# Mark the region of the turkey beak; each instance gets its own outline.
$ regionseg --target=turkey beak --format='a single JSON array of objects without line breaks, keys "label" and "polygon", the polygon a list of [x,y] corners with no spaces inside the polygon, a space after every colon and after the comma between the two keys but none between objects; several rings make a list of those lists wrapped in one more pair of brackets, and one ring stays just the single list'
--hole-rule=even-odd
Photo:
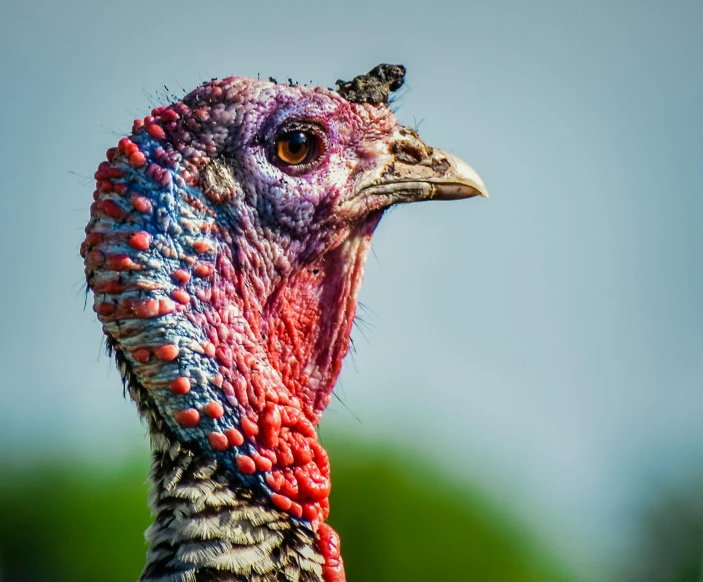
[{"label": "turkey beak", "polygon": [[488,198],[487,188],[476,171],[462,160],[439,149],[427,146],[412,129],[402,127],[398,127],[387,150],[376,155],[374,165],[363,172],[357,191],[372,207],[429,200],[454,200],[478,196]]}]

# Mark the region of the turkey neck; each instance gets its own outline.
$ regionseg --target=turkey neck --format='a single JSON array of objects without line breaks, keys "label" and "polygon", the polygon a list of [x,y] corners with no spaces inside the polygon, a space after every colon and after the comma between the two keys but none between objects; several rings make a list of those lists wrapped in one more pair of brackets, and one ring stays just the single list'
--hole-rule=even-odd
[{"label": "turkey neck", "polygon": [[[245,484],[240,477],[212,456],[204,454],[195,442],[181,443],[171,432],[158,411],[150,404],[149,393],[126,367],[123,354],[117,350],[115,355],[129,393],[149,428],[152,456],[149,478],[150,484],[149,505],[155,518],[145,534],[149,546],[146,563],[138,582],[327,582],[325,560],[321,547],[319,530],[316,534],[309,526],[273,506],[268,495],[257,487]],[[108,350],[114,349],[114,343],[108,340]]]},{"label": "turkey neck", "polygon": [[310,529],[294,521],[285,513],[272,508],[269,501],[238,482],[235,476],[215,460],[185,447],[177,442],[171,443],[161,434],[152,432],[152,453],[150,506],[156,518],[145,534],[150,547],[140,582],[188,582],[213,581],[263,582],[267,581],[308,582],[322,582],[324,558],[317,548],[317,537]]}]

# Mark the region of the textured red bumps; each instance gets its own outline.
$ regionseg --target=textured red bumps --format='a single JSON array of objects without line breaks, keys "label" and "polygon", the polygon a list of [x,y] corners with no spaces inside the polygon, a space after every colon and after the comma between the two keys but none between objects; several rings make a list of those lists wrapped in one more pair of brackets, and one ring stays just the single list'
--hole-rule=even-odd
[{"label": "textured red bumps", "polygon": [[121,253],[105,254],[105,265],[108,269],[120,271],[135,270],[139,270],[143,268],[139,264],[135,263],[129,255]]},{"label": "textured red bumps", "polygon": [[280,429],[282,421],[280,407],[272,403],[269,403],[264,412],[261,419],[261,423],[263,430],[263,439],[267,447],[274,448],[278,445]]},{"label": "textured red bumps", "polygon": [[171,361],[178,357],[179,353],[179,348],[174,345],[166,345],[158,347],[154,351],[154,355],[159,359],[163,361]]},{"label": "textured red bumps", "polygon": [[214,271],[214,267],[212,264],[204,263],[197,263],[193,268],[193,274],[201,278],[207,278],[211,276]]},{"label": "textured red bumps", "polygon": [[215,357],[216,351],[215,345],[210,342],[205,342],[202,346],[204,352],[206,356],[211,358]]},{"label": "textured red bumps", "polygon": [[185,290],[181,289],[174,289],[170,295],[174,300],[183,305],[187,305],[190,301],[190,296]]},{"label": "textured red bumps", "polygon": [[161,115],[161,120],[165,122],[176,121],[179,117],[179,116],[175,111],[171,110],[165,110]]},{"label": "textured red bumps", "polygon": [[187,428],[191,428],[198,425],[200,419],[200,415],[198,411],[192,407],[188,409],[180,410],[174,413],[174,417],[177,422],[183,426]]},{"label": "textured red bumps", "polygon": [[171,299],[167,298],[159,299],[159,315],[162,316],[171,313],[175,310],[175,303]]},{"label": "textured red bumps", "polygon": [[224,414],[224,410],[223,406],[219,403],[215,401],[210,401],[203,409],[206,415],[214,419],[220,419]]},{"label": "textured red bumps", "polygon": [[107,216],[116,220],[121,220],[125,218],[127,214],[122,207],[112,200],[103,200],[100,204],[103,212]]},{"label": "textured red bumps", "polygon": [[140,231],[131,235],[128,241],[131,247],[137,250],[146,250],[149,248],[151,241],[151,235],[144,231]]},{"label": "textured red bumps", "polygon": [[154,124],[147,126],[147,133],[153,138],[159,140],[164,140],[166,136],[164,129],[161,126]]},{"label": "textured red bumps", "polygon": [[244,442],[244,438],[240,431],[234,428],[229,429],[224,432],[230,445],[235,446],[241,446]]},{"label": "textured red bumps", "polygon": [[265,472],[272,470],[272,461],[269,459],[258,454],[253,453],[252,457],[258,470]]},{"label": "textured red bumps", "polygon": [[338,534],[327,524],[321,523],[318,528],[319,546],[322,553],[325,558],[325,563],[323,567],[323,577],[325,582],[345,582],[345,577],[343,563],[340,552],[341,548],[341,544]]},{"label": "textured red bumps", "polygon": [[236,459],[237,466],[240,471],[245,474],[252,474],[256,472],[256,466],[252,458],[248,456],[244,455],[239,455]]},{"label": "textured red bumps", "polygon": [[259,428],[257,424],[253,422],[249,419],[243,416],[240,421],[241,426],[245,434],[252,440],[259,432]]},{"label": "textured red bumps", "polygon": [[146,164],[146,157],[142,152],[138,151],[130,155],[129,160],[130,165],[134,167],[140,167]]},{"label": "textured red bumps", "polygon": [[155,299],[149,299],[141,302],[133,307],[133,311],[135,315],[139,318],[151,318],[159,316],[159,301]]},{"label": "textured red bumps", "polygon": [[186,377],[181,376],[170,383],[170,389],[174,394],[178,394],[182,395],[186,394],[190,391],[191,387],[190,380]]},{"label": "textured red bumps", "polygon": [[218,346],[215,350],[215,356],[220,363],[226,366],[231,366],[232,362],[232,349],[225,345],[221,345],[223,346]]},{"label": "textured red bumps", "polygon": [[126,137],[121,139],[118,143],[118,149],[120,153],[128,155],[133,152],[138,151],[138,146],[132,142],[130,138]]},{"label": "textured red bumps", "polygon": [[211,250],[212,246],[208,241],[203,240],[199,240],[194,242],[192,246],[195,252],[199,254],[205,253]]},{"label": "textured red bumps", "polygon": [[272,502],[280,509],[287,512],[290,508],[292,503],[289,498],[277,493],[273,493],[271,497]]},{"label": "textured red bumps", "polygon": [[153,209],[151,202],[146,197],[135,194],[131,196],[131,201],[133,206],[137,211],[142,213],[147,214],[151,213]]},{"label": "textured red bumps", "polygon": [[299,503],[295,502],[292,502],[289,511],[293,516],[298,518],[302,518],[303,512],[302,507]]},{"label": "textured red bumps", "polygon": [[115,312],[115,304],[108,302],[104,302],[95,306],[95,310],[100,316],[107,317],[113,315]]},{"label": "textured red bumps", "polygon": [[147,363],[151,357],[151,351],[147,348],[139,348],[132,352],[132,355],[136,361],[143,363]]},{"label": "textured red bumps", "polygon": [[183,285],[187,284],[190,280],[191,276],[186,270],[178,269],[171,274],[171,279],[178,284]]},{"label": "textured red bumps", "polygon": [[208,434],[208,439],[213,449],[221,451],[227,450],[229,443],[227,437],[222,433],[216,432],[212,432]]}]

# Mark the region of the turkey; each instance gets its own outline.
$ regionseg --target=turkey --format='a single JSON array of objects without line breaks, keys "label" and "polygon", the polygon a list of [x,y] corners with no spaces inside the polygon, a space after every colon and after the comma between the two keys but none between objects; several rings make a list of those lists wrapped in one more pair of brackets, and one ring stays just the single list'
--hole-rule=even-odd
[{"label": "turkey", "polygon": [[337,90],[234,77],[207,82],[171,105],[157,107],[110,150],[95,174],[97,185],[81,252],[96,311],[127,391],[148,427],[152,451],[150,506],[156,518],[145,534],[150,545],[141,582],[247,581],[343,582],[345,578],[338,535],[324,522],[329,515],[330,463],[316,430],[348,350],[357,297],[372,234],[385,211],[394,204],[488,196],[483,182],[469,166],[452,155],[425,145],[414,130],[399,124],[389,106],[389,95],[403,85],[405,67],[381,64],[367,74],[337,84]]}]

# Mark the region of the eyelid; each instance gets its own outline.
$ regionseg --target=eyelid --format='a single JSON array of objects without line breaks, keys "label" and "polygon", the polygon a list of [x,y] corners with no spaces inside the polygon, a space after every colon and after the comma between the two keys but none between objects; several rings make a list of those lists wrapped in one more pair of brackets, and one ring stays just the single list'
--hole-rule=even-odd
[{"label": "eyelid", "polygon": [[298,131],[305,132],[309,132],[314,134],[326,144],[326,133],[321,125],[317,123],[300,120],[290,120],[280,125],[273,133],[271,137],[271,141],[275,141],[279,136],[289,133]]}]

